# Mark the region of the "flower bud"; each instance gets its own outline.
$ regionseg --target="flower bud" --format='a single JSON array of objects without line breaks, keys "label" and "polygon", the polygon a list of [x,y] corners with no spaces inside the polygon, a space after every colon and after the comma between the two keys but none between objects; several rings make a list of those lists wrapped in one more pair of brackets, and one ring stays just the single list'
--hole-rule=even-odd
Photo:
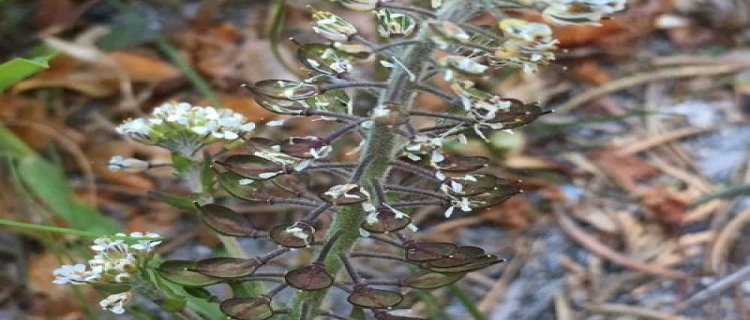
[{"label": "flower bud", "polygon": [[150,168],[149,162],[137,159],[131,158],[124,158],[121,156],[114,156],[109,160],[108,165],[108,169],[113,172],[117,172],[121,171],[126,172],[135,173],[144,171]]}]

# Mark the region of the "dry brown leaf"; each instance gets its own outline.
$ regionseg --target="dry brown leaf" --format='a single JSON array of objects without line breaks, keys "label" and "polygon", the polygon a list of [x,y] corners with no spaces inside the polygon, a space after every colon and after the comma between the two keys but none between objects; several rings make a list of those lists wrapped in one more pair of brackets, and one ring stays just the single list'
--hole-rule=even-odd
[{"label": "dry brown leaf", "polygon": [[28,126],[13,126],[13,122],[21,120],[25,122],[41,123],[47,121],[44,106],[39,100],[35,100],[27,99],[19,96],[3,95],[0,98],[0,120],[4,121],[14,133],[32,147],[39,148],[48,140],[46,135],[42,132],[34,129]]},{"label": "dry brown leaf", "polygon": [[177,78],[181,75],[180,71],[168,63],[156,58],[127,52],[113,52],[106,55],[113,65],[85,61],[66,55],[62,55],[51,61],[50,68],[30,78],[20,82],[13,87],[13,92],[18,93],[39,88],[52,87],[63,88],[77,91],[92,97],[105,97],[114,94],[120,90],[120,83],[121,79],[115,68],[119,68],[132,82],[154,85]]},{"label": "dry brown leaf", "polygon": [[578,78],[588,83],[596,85],[600,85],[610,81],[611,78],[608,72],[602,68],[600,64],[593,60],[588,60],[575,67],[573,71]]},{"label": "dry brown leaf", "polygon": [[480,216],[483,220],[508,229],[524,229],[531,221],[534,211],[533,207],[525,196],[520,195],[511,198],[504,202],[500,205],[489,208],[480,212]]},{"label": "dry brown leaf", "polygon": [[[28,274],[28,288],[33,297],[31,304],[31,313],[38,316],[42,316],[46,319],[62,319],[67,317],[66,315],[75,315],[80,313],[80,305],[72,292],[70,287],[52,283],[53,277],[52,273],[59,265],[59,261],[50,251],[42,254],[33,256],[29,259]],[[85,293],[90,294],[93,292],[92,288],[81,288]]]},{"label": "dry brown leaf", "polygon": [[[224,23],[205,28],[188,30],[179,36],[178,40],[184,53],[196,68],[200,72],[208,77],[214,85],[220,88],[235,89],[242,83],[277,78],[292,79],[296,76],[289,73],[278,63],[272,53],[269,41],[257,38],[253,33],[241,32],[235,25]],[[286,61],[293,61],[288,53],[282,50],[282,54],[286,56]]]},{"label": "dry brown leaf", "polygon": [[657,187],[641,192],[641,198],[643,203],[648,210],[652,218],[662,226],[667,233],[674,234],[678,231],[686,214],[687,205],[691,202],[691,198],[685,194],[674,191],[664,187]]},{"label": "dry brown leaf", "polygon": [[660,171],[654,166],[634,156],[626,156],[616,155],[612,150],[598,150],[590,153],[589,158],[621,187],[634,194],[637,190],[637,182],[655,175]]},{"label": "dry brown leaf", "polygon": [[555,38],[558,39],[562,48],[567,48],[584,46],[593,44],[601,41],[609,36],[614,35],[624,30],[618,21],[614,20],[606,20],[602,22],[602,26],[568,25],[555,27]]}]

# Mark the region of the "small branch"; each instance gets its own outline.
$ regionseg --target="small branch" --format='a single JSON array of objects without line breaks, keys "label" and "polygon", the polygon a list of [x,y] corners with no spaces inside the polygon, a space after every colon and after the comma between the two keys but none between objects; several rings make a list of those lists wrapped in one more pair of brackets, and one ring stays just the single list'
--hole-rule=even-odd
[{"label": "small branch", "polygon": [[721,280],[715,282],[692,296],[686,300],[680,303],[676,307],[676,311],[682,311],[695,304],[703,302],[715,296],[720,294],[725,290],[743,281],[750,279],[750,265],[747,265],[734,273],[721,279]]},{"label": "small branch", "polygon": [[444,207],[447,203],[443,201],[427,200],[414,200],[412,201],[407,201],[393,202],[388,205],[394,208],[405,208],[425,206],[435,206]]},{"label": "small branch", "polygon": [[402,5],[390,2],[379,2],[377,7],[404,11],[417,14],[423,15],[430,18],[437,18],[437,15],[433,11],[423,8],[405,5]]},{"label": "small branch", "polygon": [[474,122],[470,119],[462,116],[453,115],[445,113],[434,112],[426,111],[415,110],[410,112],[411,115],[427,117],[444,119],[453,120],[466,123]]},{"label": "small branch", "polygon": [[446,101],[453,105],[461,106],[460,100],[455,95],[448,94],[441,90],[433,87],[419,84],[415,87],[421,91],[426,92],[441,98]]},{"label": "small branch", "polygon": [[351,263],[351,261],[347,258],[345,254],[341,253],[338,256],[344,266],[345,269],[354,283],[356,285],[360,285],[364,284],[364,281],[359,275],[356,271]]},{"label": "small branch", "polygon": [[322,111],[311,109],[307,109],[304,114],[306,116],[318,116],[325,117],[334,118],[351,121],[360,121],[364,118],[353,115],[338,113],[336,112]]},{"label": "small branch", "polygon": [[382,238],[378,236],[372,235],[371,234],[369,238],[378,241],[394,246],[398,248],[403,248],[403,245],[399,243],[392,240],[386,238]]},{"label": "small branch", "polygon": [[350,88],[377,88],[386,89],[388,88],[388,84],[384,82],[346,82],[342,83],[322,85],[318,87],[318,92],[323,93],[333,90],[345,89]]},{"label": "small branch", "polygon": [[436,181],[441,181],[435,176],[435,172],[403,161],[398,160],[391,162],[392,166],[407,172],[422,176],[429,179]]},{"label": "small branch", "polygon": [[341,136],[355,129],[364,122],[367,120],[365,119],[361,119],[340,128],[334,131],[327,136],[322,139],[324,141],[329,144]]},{"label": "small branch", "polygon": [[276,197],[271,197],[266,200],[269,205],[276,205],[280,204],[307,207],[316,207],[321,204],[305,200],[295,199]]},{"label": "small branch", "polygon": [[438,199],[446,201],[450,201],[450,197],[446,196],[446,195],[433,192],[425,190],[408,187],[395,185],[384,185],[385,189],[387,190],[407,193],[421,195]]},{"label": "small branch", "polygon": [[381,52],[389,50],[396,47],[402,46],[417,45],[422,43],[421,41],[417,40],[403,40],[401,41],[397,41],[393,42],[383,45],[377,46],[372,48],[374,54],[375,53],[381,53]]},{"label": "small branch", "polygon": [[355,163],[337,162],[332,162],[328,163],[319,163],[312,165],[308,166],[305,170],[319,170],[340,169],[351,169],[357,166],[357,164]]}]

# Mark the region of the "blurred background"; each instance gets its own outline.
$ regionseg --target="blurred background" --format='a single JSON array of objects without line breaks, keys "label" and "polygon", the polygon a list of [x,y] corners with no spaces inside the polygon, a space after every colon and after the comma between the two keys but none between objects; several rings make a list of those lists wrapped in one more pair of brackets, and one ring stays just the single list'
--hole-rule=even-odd
[{"label": "blurred background", "polygon": [[[500,206],[447,220],[433,213],[414,216],[425,238],[477,245],[510,261],[472,274],[452,290],[442,289],[422,298],[413,309],[431,319],[750,319],[750,229],[750,4],[749,0],[629,0],[628,9],[598,27],[570,26],[554,28],[562,48],[554,64],[533,75],[511,70],[480,80],[500,96],[538,102],[554,113],[512,134],[497,132],[486,142],[476,138],[451,152],[489,157],[504,176],[522,179],[525,191]],[[113,131],[122,120],[147,114],[154,106],[170,100],[229,107],[260,123],[277,117],[258,106],[239,84],[271,78],[297,79],[299,67],[290,36],[302,42],[317,39],[310,29],[308,5],[336,12],[355,24],[363,34],[376,39],[372,13],[344,11],[329,1],[177,0],[0,0],[0,219],[66,227],[95,232],[155,230],[170,240],[160,248],[163,255],[195,259],[212,255],[218,240],[191,216],[149,197],[146,191],[188,192],[166,168],[139,174],[108,172],[106,162],[114,155],[164,162],[170,158],[165,150],[134,144]],[[98,312],[95,291],[51,284],[52,272],[65,257],[87,251],[87,239],[0,225],[0,319],[94,319],[112,317]],[[267,134],[300,135],[325,129],[325,122],[291,121],[282,129],[266,129]],[[270,224],[281,218],[262,212],[251,213],[255,222]],[[420,95],[420,105],[442,111],[442,101]],[[493,25],[493,16],[477,16],[476,24]],[[373,265],[369,272],[387,272],[388,266]]]}]

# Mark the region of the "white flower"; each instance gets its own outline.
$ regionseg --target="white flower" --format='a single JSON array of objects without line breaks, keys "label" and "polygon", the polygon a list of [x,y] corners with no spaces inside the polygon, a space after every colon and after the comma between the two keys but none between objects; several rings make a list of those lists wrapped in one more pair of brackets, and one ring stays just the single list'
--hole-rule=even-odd
[{"label": "white flower", "polygon": [[149,162],[137,159],[131,158],[125,158],[121,156],[113,156],[108,163],[108,169],[113,172],[121,171],[134,173],[139,172],[146,170],[150,168]]},{"label": "white flower", "polygon": [[233,142],[245,134],[254,130],[255,124],[247,121],[244,116],[229,109],[218,109],[211,107],[194,106],[187,103],[178,103],[171,102],[160,105],[154,109],[150,118],[146,119],[141,118],[128,120],[116,128],[117,133],[129,136],[142,143],[161,146],[189,156],[202,146],[209,143],[221,141],[226,142]]},{"label": "white flower", "polygon": [[54,271],[54,283],[62,284],[69,283],[76,285],[89,283],[106,284],[117,284],[130,282],[133,278],[138,276],[138,267],[144,264],[153,248],[162,242],[159,234],[153,233],[134,232],[127,235],[118,232],[115,237],[124,237],[137,238],[132,240],[126,239],[114,239],[110,237],[101,237],[94,240],[91,248],[96,254],[89,260],[88,264],[64,265]]},{"label": "white flower", "polygon": [[509,38],[498,46],[491,60],[491,65],[500,67],[507,66],[515,66],[520,67],[527,73],[532,73],[537,71],[539,65],[547,64],[554,59],[554,51],[557,47],[558,41],[552,37],[552,30],[547,24],[535,23],[520,19],[509,18],[501,20],[497,25],[502,31],[504,36]]},{"label": "white flower", "polygon": [[123,314],[125,311],[124,307],[129,303],[132,297],[132,293],[128,291],[128,292],[113,294],[108,296],[99,303],[101,308],[106,311],[109,311],[115,314]]},{"label": "white flower", "polygon": [[137,242],[129,247],[135,249],[143,253],[147,253],[151,251],[154,247],[162,243],[160,235],[156,233],[150,232],[149,233],[133,232],[129,236],[133,238],[151,238],[149,239],[137,240]]},{"label": "white flower", "polygon": [[76,264],[74,265],[64,265],[58,268],[53,271],[53,275],[56,276],[52,283],[61,284],[66,284],[68,283],[76,285],[83,284],[88,282],[86,279],[90,276],[90,272],[84,264]]},{"label": "white flower", "polygon": [[458,199],[453,199],[451,202],[451,207],[448,208],[444,213],[445,217],[448,218],[452,215],[455,209],[459,209],[464,212],[470,212],[474,209],[471,208],[472,203],[469,199],[465,197],[462,197]]}]

